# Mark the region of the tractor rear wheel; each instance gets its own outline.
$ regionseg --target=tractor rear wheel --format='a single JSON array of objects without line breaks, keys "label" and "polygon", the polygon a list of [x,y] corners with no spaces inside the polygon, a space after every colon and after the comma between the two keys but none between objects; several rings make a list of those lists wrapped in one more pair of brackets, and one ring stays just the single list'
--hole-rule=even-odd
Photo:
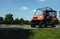
[{"label": "tractor rear wheel", "polygon": [[52,27],[56,27],[56,25],[52,24]]},{"label": "tractor rear wheel", "polygon": [[46,23],[44,27],[47,28],[47,24]]},{"label": "tractor rear wheel", "polygon": [[52,21],[52,25],[50,26],[55,27],[56,27],[56,25],[54,21]]}]

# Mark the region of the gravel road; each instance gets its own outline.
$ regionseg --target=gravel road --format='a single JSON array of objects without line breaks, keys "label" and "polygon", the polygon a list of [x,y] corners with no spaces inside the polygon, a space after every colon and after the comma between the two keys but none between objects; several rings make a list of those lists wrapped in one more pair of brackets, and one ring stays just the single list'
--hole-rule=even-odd
[{"label": "gravel road", "polygon": [[[29,25],[4,25],[6,24],[2,25],[0,23],[0,28],[17,28],[28,29],[40,29],[36,27],[37,28],[33,28]],[[56,28],[60,28],[60,25],[57,25]]]}]

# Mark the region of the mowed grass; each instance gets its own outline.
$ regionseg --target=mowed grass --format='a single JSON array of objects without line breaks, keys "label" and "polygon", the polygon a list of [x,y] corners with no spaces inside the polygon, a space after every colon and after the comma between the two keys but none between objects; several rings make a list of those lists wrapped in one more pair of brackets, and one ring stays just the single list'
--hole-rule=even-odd
[{"label": "mowed grass", "polygon": [[60,28],[42,28],[40,29],[32,29],[33,34],[28,38],[30,39],[60,39]]}]

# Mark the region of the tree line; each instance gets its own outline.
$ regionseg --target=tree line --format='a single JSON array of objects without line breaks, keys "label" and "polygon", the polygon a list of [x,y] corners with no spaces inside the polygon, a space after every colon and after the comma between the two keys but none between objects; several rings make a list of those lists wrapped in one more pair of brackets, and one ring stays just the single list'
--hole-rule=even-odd
[{"label": "tree line", "polygon": [[22,18],[19,19],[19,18],[14,19],[13,16],[13,14],[6,14],[5,17],[6,18],[4,18],[0,16],[0,24],[30,24],[30,21],[29,20],[25,20]]}]

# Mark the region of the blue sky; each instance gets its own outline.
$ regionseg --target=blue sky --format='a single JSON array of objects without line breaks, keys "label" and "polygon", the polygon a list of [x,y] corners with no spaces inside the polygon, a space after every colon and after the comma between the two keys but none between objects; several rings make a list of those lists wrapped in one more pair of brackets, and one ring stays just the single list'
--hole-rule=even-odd
[{"label": "blue sky", "polygon": [[5,17],[6,14],[11,13],[13,14],[14,19],[17,18],[24,18],[26,20],[31,20],[34,15],[34,13],[37,8],[50,7],[54,9],[55,10],[59,11],[60,9],[60,0],[0,0],[0,16]]}]

